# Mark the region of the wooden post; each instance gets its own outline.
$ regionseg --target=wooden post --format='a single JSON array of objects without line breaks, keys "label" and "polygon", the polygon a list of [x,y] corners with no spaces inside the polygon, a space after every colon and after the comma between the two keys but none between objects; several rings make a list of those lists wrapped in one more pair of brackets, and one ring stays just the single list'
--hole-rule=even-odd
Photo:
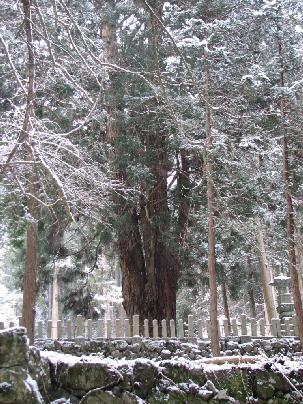
[{"label": "wooden post", "polygon": [[281,326],[280,319],[278,318],[274,318],[271,323],[272,325],[272,332],[273,336],[277,337],[281,337]]},{"label": "wooden post", "polygon": [[206,324],[207,332],[207,336],[209,340],[211,337],[211,320],[209,319],[207,319]]},{"label": "wooden post", "polygon": [[125,321],[125,337],[131,337],[131,332],[130,323],[129,319],[126,318]]},{"label": "wooden post", "polygon": [[203,338],[203,321],[202,319],[198,319],[197,322],[197,326],[198,338],[201,339]]},{"label": "wooden post", "polygon": [[158,322],[155,318],[153,321],[153,336],[154,338],[158,338]]},{"label": "wooden post", "polygon": [[224,333],[225,337],[226,337],[230,336],[229,327],[228,319],[225,318],[223,321]]},{"label": "wooden post", "polygon": [[57,328],[57,340],[63,339],[62,338],[62,322],[61,320],[57,320],[56,326]]},{"label": "wooden post", "polygon": [[43,323],[42,321],[38,321],[37,328],[37,330],[38,338],[41,339],[43,338]]},{"label": "wooden post", "polygon": [[247,319],[246,315],[242,314],[241,317],[241,334],[242,336],[246,336],[248,335],[247,328]]},{"label": "wooden post", "polygon": [[170,322],[170,334],[171,338],[175,338],[176,336],[175,320],[173,319],[171,319]]},{"label": "wooden post", "polygon": [[84,337],[84,330],[83,323],[83,319],[82,315],[77,315],[76,322],[76,337]]},{"label": "wooden post", "polygon": [[148,319],[144,319],[144,336],[145,338],[149,338],[149,323]]},{"label": "wooden post", "polygon": [[67,337],[68,339],[72,339],[74,336],[72,330],[72,322],[69,318],[67,321],[66,319],[66,329]]},{"label": "wooden post", "polygon": [[48,320],[47,323],[47,338],[50,339],[52,338],[52,320]]},{"label": "wooden post", "polygon": [[108,339],[111,339],[112,335],[112,323],[111,319],[107,319],[106,323],[107,325],[107,335],[106,335]]},{"label": "wooden post", "polygon": [[192,315],[188,315],[188,337],[190,338],[194,337],[194,324],[193,319],[194,321],[194,316]]},{"label": "wooden post", "polygon": [[184,338],[184,326],[183,321],[184,320],[180,319],[178,321],[178,338]]},{"label": "wooden post", "polygon": [[294,331],[294,336],[298,336],[297,337],[299,336],[299,331],[298,324],[297,315],[293,315],[292,318],[293,325]]},{"label": "wooden post", "polygon": [[291,322],[290,318],[285,318],[285,336],[291,336]]},{"label": "wooden post", "polygon": [[265,319],[260,319],[259,322],[260,336],[265,336],[266,332],[265,331]]},{"label": "wooden post", "polygon": [[87,330],[86,337],[88,340],[92,339],[92,319],[88,319],[87,322]]},{"label": "wooden post", "polygon": [[251,336],[255,336],[253,337],[257,336],[257,322],[255,318],[252,318],[251,321]]},{"label": "wooden post", "polygon": [[122,337],[121,326],[121,321],[120,319],[116,319],[116,338],[118,338]]},{"label": "wooden post", "polygon": [[161,330],[162,332],[161,331],[162,338],[167,338],[167,326],[166,319],[163,319],[161,322]]},{"label": "wooden post", "polygon": [[24,327],[22,317],[23,316],[19,317],[18,318],[18,323],[20,327]]},{"label": "wooden post", "polygon": [[140,335],[139,330],[139,315],[133,315],[133,336],[136,337]]},{"label": "wooden post", "polygon": [[232,328],[233,337],[234,336],[238,336],[238,330],[237,319],[235,318],[233,318],[231,322]]},{"label": "wooden post", "polygon": [[104,336],[104,320],[102,319],[98,319],[97,322],[97,337],[99,338],[103,338]]}]

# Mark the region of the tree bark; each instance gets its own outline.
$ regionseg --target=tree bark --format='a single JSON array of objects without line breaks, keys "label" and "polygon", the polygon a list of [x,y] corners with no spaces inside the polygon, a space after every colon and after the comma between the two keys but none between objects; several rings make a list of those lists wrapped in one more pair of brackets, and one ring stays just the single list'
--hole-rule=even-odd
[{"label": "tree bark", "polygon": [[58,268],[59,267],[55,266],[53,275],[52,286],[52,299],[51,310],[52,330],[52,337],[54,340],[58,338],[57,322],[59,319],[59,293],[58,272]]},{"label": "tree bark", "polygon": [[250,257],[249,256],[247,260],[248,272],[248,288],[247,288],[250,305],[250,309],[252,318],[256,318],[256,308],[255,297],[254,288],[255,280],[254,273]]},{"label": "tree bark", "polygon": [[207,184],[207,197],[208,219],[208,265],[210,288],[210,311],[211,333],[211,347],[213,356],[220,356],[220,346],[218,325],[217,290],[216,256],[215,249],[215,222],[214,218],[215,204],[215,191],[213,177],[213,171],[214,173],[212,158],[211,154],[212,150],[211,112],[210,106],[209,87],[210,75],[209,68],[206,64],[205,73],[205,89],[204,93],[205,103],[205,120],[206,142],[206,162]]},{"label": "tree bark", "polygon": [[276,305],[274,296],[273,289],[269,284],[272,280],[272,272],[270,267],[267,262],[266,253],[261,223],[258,217],[256,220],[257,228],[257,240],[260,268],[261,278],[261,282],[264,300],[267,319],[271,325],[271,319],[277,317]]},{"label": "tree bark", "polygon": [[[126,201],[123,197],[115,196],[116,212],[123,225],[118,227],[118,247],[122,278],[122,284],[123,304],[127,314],[131,318],[133,314],[140,314],[141,322],[145,318],[162,320],[176,318],[176,292],[178,268],[178,262],[176,255],[168,245],[165,234],[169,231],[169,215],[167,189],[168,163],[166,139],[165,133],[156,130],[151,133],[147,133],[142,140],[148,157],[148,166],[153,178],[152,185],[141,184],[141,195],[139,208]],[[128,135],[123,128],[119,127],[119,109],[123,108],[117,103],[116,99],[122,99],[121,94],[122,89],[117,80],[117,73],[111,72],[108,90],[110,96],[107,109],[108,115],[107,139],[113,146],[114,151],[112,161],[113,165],[119,158],[119,139]],[[114,64],[119,63],[118,45],[114,23],[107,18],[108,13],[104,11],[104,7],[110,7],[113,12],[115,5],[113,1],[105,1],[95,0],[95,6],[102,19],[100,33],[106,49],[107,61]],[[156,53],[160,35],[155,16],[161,14],[162,3],[156,5],[149,17],[150,23],[148,23],[150,64],[154,63],[157,59]],[[117,174],[117,178],[127,184],[127,178],[126,173],[120,170]],[[153,115],[148,117],[148,111],[144,111],[147,119],[153,119]],[[149,7],[145,11],[150,12]]]},{"label": "tree bark", "polygon": [[[34,170],[27,175],[28,183],[27,210],[30,218],[27,229],[26,242],[26,251],[23,289],[22,323],[26,328],[30,344],[34,343],[34,333],[36,294],[37,284],[36,279],[37,275],[38,247],[38,240],[37,217],[38,206],[35,197],[37,193],[37,179]],[[24,140],[26,141],[26,157],[28,161],[34,161],[34,157],[30,145],[30,131],[32,127],[32,121],[34,118],[35,80],[35,58],[33,45],[32,28],[31,0],[22,0],[23,11],[24,15],[24,27],[26,36],[28,55],[28,61],[27,65],[28,69],[27,101],[25,115],[22,130]]]},{"label": "tree bark", "polygon": [[[294,210],[292,198],[290,173],[289,158],[288,133],[286,122],[286,103],[285,98],[282,94],[280,104],[281,115],[283,119],[283,126],[284,132],[282,141],[283,153],[283,170],[284,190],[285,200],[287,208],[287,234],[288,244],[289,266],[293,296],[295,311],[298,318],[298,324],[299,336],[301,344],[301,349],[303,352],[303,309],[299,283],[299,278],[297,270],[296,248],[295,237],[295,225]],[[280,84],[281,88],[285,87],[283,54],[282,41],[280,38],[278,44],[278,52],[280,59]]]},{"label": "tree bark", "polygon": [[222,275],[222,282],[221,286],[222,292],[223,305],[225,318],[227,319],[229,334],[231,334],[231,325],[229,308],[227,291],[226,276],[225,272],[223,270]]}]

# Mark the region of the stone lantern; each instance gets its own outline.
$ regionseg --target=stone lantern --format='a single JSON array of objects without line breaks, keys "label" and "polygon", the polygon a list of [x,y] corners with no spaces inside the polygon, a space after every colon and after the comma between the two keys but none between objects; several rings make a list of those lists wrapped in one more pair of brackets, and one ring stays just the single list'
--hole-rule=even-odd
[{"label": "stone lantern", "polygon": [[292,300],[292,296],[290,292],[291,278],[288,276],[281,274],[273,278],[273,280],[269,284],[275,287],[277,292],[277,310],[281,323],[281,331],[285,336],[286,328],[286,323],[290,324],[292,318],[295,313],[294,310],[294,305]]}]

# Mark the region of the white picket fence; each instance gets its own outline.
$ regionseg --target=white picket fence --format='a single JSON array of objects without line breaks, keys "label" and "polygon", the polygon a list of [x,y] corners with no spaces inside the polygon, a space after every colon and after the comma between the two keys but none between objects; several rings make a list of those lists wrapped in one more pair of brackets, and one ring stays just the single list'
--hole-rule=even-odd
[{"label": "white picket fence", "polygon": [[[60,320],[54,323],[50,320],[46,322],[38,321],[36,325],[36,339],[84,339],[105,338],[109,339],[137,337],[152,338],[189,338],[210,339],[210,320],[197,319],[195,322],[193,314],[188,316],[188,322],[184,324],[183,320],[178,320],[177,325],[173,319],[168,322],[164,319],[160,323],[156,320],[153,320],[151,325],[146,318],[143,322],[143,326],[140,331],[140,320],[138,315],[134,315],[132,321],[129,319],[99,319],[96,321],[89,319],[85,320],[80,314],[74,319]],[[298,332],[297,317],[287,318],[281,326],[280,319],[272,319],[271,324],[266,324],[264,319],[257,320],[253,318],[248,318],[245,314],[240,317],[231,319],[231,331],[229,328],[227,319],[218,322],[220,337],[241,337],[245,336],[256,337],[285,337],[298,336]],[[5,328],[5,324],[0,321],[0,330]],[[15,323],[9,323],[9,327],[13,327]],[[21,326],[21,317],[18,322]]]}]

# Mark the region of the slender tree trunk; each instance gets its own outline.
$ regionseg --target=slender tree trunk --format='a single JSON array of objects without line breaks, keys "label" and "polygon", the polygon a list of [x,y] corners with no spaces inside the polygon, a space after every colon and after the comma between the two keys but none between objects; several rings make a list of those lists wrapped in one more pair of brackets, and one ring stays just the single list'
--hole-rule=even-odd
[{"label": "slender tree trunk", "polygon": [[[283,119],[284,131],[282,142],[283,152],[283,169],[284,191],[285,198],[287,209],[287,227],[288,249],[290,273],[293,297],[296,314],[298,318],[298,322],[299,336],[301,344],[301,349],[303,352],[303,309],[299,283],[299,278],[297,270],[296,248],[295,239],[295,225],[294,210],[291,191],[291,185],[289,161],[288,130],[285,122],[286,112],[286,106],[285,97],[282,95],[280,104],[281,114]],[[283,53],[282,42],[279,38],[278,51],[280,59],[281,68],[280,69],[280,84],[281,88],[285,87]]]},{"label": "slender tree trunk", "polygon": [[213,165],[211,153],[212,149],[211,113],[210,105],[209,88],[210,74],[208,66],[206,64],[205,75],[205,87],[204,96],[206,105],[205,108],[205,119],[206,141],[206,162],[207,184],[207,197],[208,219],[208,265],[210,288],[210,311],[211,333],[211,341],[212,353],[215,357],[220,355],[220,346],[218,325],[217,290],[216,258],[215,247],[216,240],[215,239],[215,222],[214,217],[215,191],[213,179]]},{"label": "slender tree trunk", "polygon": [[224,314],[227,321],[229,333],[231,333],[231,325],[229,308],[228,299],[227,288],[226,279],[226,275],[224,271],[222,273],[222,283],[221,285],[223,302]]},{"label": "slender tree trunk", "polygon": [[190,165],[189,160],[186,154],[186,150],[182,149],[180,152],[180,165],[178,175],[178,181],[177,183],[179,203],[178,216],[178,225],[177,238],[176,242],[183,246],[186,236],[186,232],[189,215],[190,209],[189,197],[191,188],[191,185],[189,175],[189,171]]},{"label": "slender tree trunk", "polygon": [[256,220],[257,228],[257,240],[260,268],[261,278],[261,282],[264,299],[265,306],[267,319],[271,324],[271,319],[277,317],[276,305],[274,296],[273,287],[268,284],[272,281],[272,272],[270,267],[267,262],[266,253],[261,223],[258,217]]},{"label": "slender tree trunk", "polygon": [[58,273],[58,268],[55,266],[53,277],[52,286],[52,306],[51,310],[52,330],[52,338],[56,340],[58,335],[57,330],[57,322],[59,319],[59,294]]},{"label": "slender tree trunk", "polygon": [[301,295],[301,299],[303,299],[303,254],[302,241],[300,242],[297,241],[296,244],[296,248],[297,266],[299,280],[299,284]]},{"label": "slender tree trunk", "polygon": [[256,310],[255,297],[254,288],[255,280],[254,273],[251,261],[252,260],[248,257],[247,261],[248,271],[248,294],[250,305],[251,314],[252,318],[256,318]]},{"label": "slender tree trunk", "polygon": [[[37,193],[37,180],[34,172],[28,173],[28,187],[27,208],[30,219],[27,229],[26,242],[26,252],[23,290],[22,323],[26,328],[30,343],[33,344],[34,340],[35,307],[36,301],[36,288],[38,245],[37,216],[38,205],[35,196]],[[22,128],[23,138],[27,140],[26,153],[27,160],[34,161],[34,157],[30,145],[30,131],[32,127],[32,121],[34,117],[35,81],[35,59],[33,46],[32,29],[31,0],[22,0],[24,16],[24,27],[27,41],[28,59],[27,67],[28,71],[27,104]]]}]

